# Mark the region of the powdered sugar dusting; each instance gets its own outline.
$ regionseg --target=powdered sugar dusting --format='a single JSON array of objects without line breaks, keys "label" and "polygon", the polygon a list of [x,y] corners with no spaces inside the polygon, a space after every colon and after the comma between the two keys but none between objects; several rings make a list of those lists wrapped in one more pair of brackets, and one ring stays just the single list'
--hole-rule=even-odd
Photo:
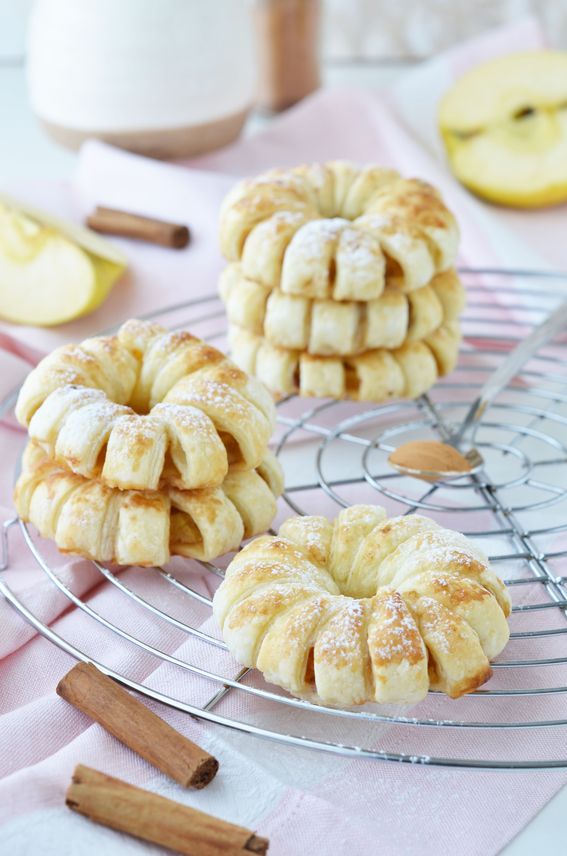
[{"label": "powdered sugar dusting", "polygon": [[[146,441],[151,444],[157,437],[163,435],[164,427],[161,422],[150,415],[144,416],[140,416],[136,414],[122,416],[116,421],[114,430],[118,430],[122,439],[128,441]],[[128,450],[126,447],[123,452],[128,455]]]},{"label": "powdered sugar dusting", "polygon": [[328,608],[329,604],[329,599],[321,596],[319,590],[313,587],[313,596],[301,602],[301,604],[292,611],[290,620],[286,623],[290,639],[304,640],[306,635],[314,625],[318,624],[322,619]]},{"label": "powdered sugar dusting", "polygon": [[360,644],[362,633],[365,628],[365,619],[367,611],[363,601],[343,597],[340,610],[336,612],[323,628],[316,642],[316,659],[331,662],[336,665],[357,659],[360,655]]},{"label": "powdered sugar dusting", "polygon": [[368,274],[370,270],[375,277],[380,269],[384,267],[384,260],[379,242],[369,233],[352,228],[344,230],[341,238],[339,259],[341,263],[348,264],[349,274],[358,275],[362,273]]},{"label": "powdered sugar dusting", "polygon": [[212,425],[208,416],[202,411],[195,407],[188,405],[183,405],[172,403],[161,403],[154,406],[150,414],[155,417],[168,423],[172,421],[176,427],[180,427],[186,430],[192,430],[201,432],[204,428],[208,428]]},{"label": "powdered sugar dusting", "polygon": [[392,592],[384,596],[378,595],[376,602],[377,613],[372,616],[369,637],[369,646],[373,662],[383,664],[398,662],[405,660],[413,663],[423,657],[423,649],[415,620],[403,600],[397,592]]},{"label": "powdered sugar dusting", "polygon": [[277,234],[280,230],[282,225],[298,226],[304,221],[305,217],[301,212],[291,211],[279,211],[272,216],[269,220],[264,221],[264,224],[273,232]]},{"label": "powdered sugar dusting", "polygon": [[348,221],[337,218],[310,221],[296,232],[289,246],[288,253],[291,252],[295,256],[300,256],[303,261],[319,259],[328,255],[330,249],[344,228],[348,225]]},{"label": "powdered sugar dusting", "polygon": [[212,406],[216,409],[227,412],[235,413],[243,417],[247,416],[250,406],[243,397],[236,393],[234,389],[227,385],[212,380],[208,380],[202,383],[189,384],[186,388],[188,395],[188,399],[194,404],[206,406]]}]

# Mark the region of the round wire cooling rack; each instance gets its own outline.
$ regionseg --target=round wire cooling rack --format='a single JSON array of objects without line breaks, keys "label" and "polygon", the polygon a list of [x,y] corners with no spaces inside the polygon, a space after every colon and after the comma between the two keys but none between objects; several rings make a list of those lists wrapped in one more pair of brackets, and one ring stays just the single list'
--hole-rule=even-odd
[{"label": "round wire cooling rack", "polygon": [[[257,671],[240,669],[230,657],[210,615],[211,593],[223,574],[227,558],[214,564],[176,558],[165,568],[123,570],[88,562],[92,585],[80,596],[69,579],[68,562],[16,516],[0,529],[0,593],[43,636],[76,659],[91,662],[131,690],[198,718],[279,743],[353,757],[451,767],[505,770],[567,768],[565,745],[567,678],[567,576],[560,573],[567,554],[567,353],[560,337],[537,353],[489,408],[475,438],[486,462],[481,473],[431,485],[397,474],[386,463],[391,449],[415,438],[445,438],[461,420],[482,383],[507,352],[567,294],[567,275],[520,271],[462,269],[469,303],[463,322],[464,340],[458,368],[420,399],[379,405],[302,399],[292,395],[279,402],[275,447],[287,477],[276,526],[291,513],[333,515],[353,502],[377,502],[396,515],[422,510],[445,526],[462,530],[482,547],[510,587],[513,603],[510,644],[496,662],[490,683],[457,701],[435,692],[412,710],[371,705],[355,709],[335,709],[292,697],[265,682]],[[42,574],[83,618],[81,635],[75,639],[76,626],[60,620],[56,631],[45,623],[15,590],[16,571],[10,572],[10,531],[18,530]],[[183,302],[147,316],[175,329],[187,328],[200,337],[225,347],[225,315],[216,296]],[[120,668],[109,664],[109,638],[120,647]],[[13,407],[14,393],[0,405],[0,417]],[[146,679],[131,677],[142,657]]]}]

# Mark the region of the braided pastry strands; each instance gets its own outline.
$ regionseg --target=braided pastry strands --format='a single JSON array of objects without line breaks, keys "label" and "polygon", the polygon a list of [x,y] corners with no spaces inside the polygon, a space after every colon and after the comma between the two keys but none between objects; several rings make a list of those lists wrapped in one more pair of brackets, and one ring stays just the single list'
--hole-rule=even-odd
[{"label": "braided pastry strands", "polygon": [[232,357],[241,368],[257,377],[276,394],[287,394],[298,391],[301,396],[380,402],[395,398],[415,398],[427,391],[436,381],[438,376],[448,374],[456,365],[461,337],[460,327],[457,321],[440,328],[422,341],[408,342],[393,350],[377,349],[353,357],[322,357],[275,347],[257,335],[233,326],[229,326],[229,340]]},{"label": "braided pastry strands", "polygon": [[261,463],[276,420],[272,398],[262,385],[227,360],[222,353],[186,332],[170,333],[160,326],[132,320],[121,327],[116,337],[100,337],[60,348],[40,362],[27,378],[19,394],[15,415],[28,428],[30,438],[39,444],[54,461],[87,478],[99,478],[106,486],[127,489],[155,490],[165,483],[185,490],[219,486],[230,468],[254,469]]},{"label": "braided pastry strands", "polygon": [[128,565],[161,566],[174,554],[209,561],[239,547],[242,540],[267,530],[276,514],[276,498],[283,492],[283,475],[278,460],[269,452],[257,470],[229,472],[221,487],[189,491],[172,488],[165,492],[147,491],[122,491],[110,488],[99,481],[89,480],[58,466],[48,458],[39,446],[30,442],[24,452],[22,470],[14,491],[15,506],[22,520],[32,523],[42,536],[53,539],[59,550],[99,561]]},{"label": "braided pastry strands", "polygon": [[241,262],[244,275],[270,288],[280,288],[285,293],[316,299],[368,301],[378,299],[387,284],[408,292],[426,285],[434,276],[454,266],[459,238],[456,222],[434,187],[415,179],[404,179],[394,171],[371,166],[360,169],[349,163],[337,161],[321,165],[305,166],[287,170],[273,170],[258,177],[240,182],[226,198],[221,209],[220,222],[221,251],[228,261]]},{"label": "braided pastry strands", "polygon": [[351,356],[378,348],[394,349],[401,346],[406,341],[418,341],[425,338],[443,325],[458,320],[465,304],[465,290],[454,270],[439,274],[427,285],[406,295],[394,288],[387,287],[381,297],[367,302],[355,302],[312,299],[268,289],[263,285],[244,276],[241,264],[231,264],[224,270],[219,283],[219,290],[231,324],[261,336],[274,346],[290,350],[304,351],[315,356]]},{"label": "braided pastry strands", "polygon": [[510,598],[502,581],[489,567],[487,559],[465,537],[419,515],[388,519],[382,507],[354,506],[342,511],[333,523],[323,517],[303,517],[286,520],[277,537],[261,536],[243,549],[232,561],[213,600],[213,610],[231,653],[244,665],[261,669],[266,679],[297,695],[332,705],[347,706],[368,702],[413,704],[423,699],[429,688],[441,690],[454,699],[475,689],[491,676],[490,660],[499,654],[509,639]]}]

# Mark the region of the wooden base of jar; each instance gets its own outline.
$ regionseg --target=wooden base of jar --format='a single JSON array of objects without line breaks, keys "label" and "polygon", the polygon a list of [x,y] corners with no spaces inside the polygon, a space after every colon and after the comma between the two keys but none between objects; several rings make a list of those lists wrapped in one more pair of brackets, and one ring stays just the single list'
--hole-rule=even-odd
[{"label": "wooden base of jar", "polygon": [[66,147],[77,150],[85,140],[95,138],[124,149],[149,157],[160,159],[177,159],[197,156],[228,144],[237,138],[251,109],[248,107],[241,111],[211,122],[167,129],[111,132],[81,130],[66,127],[40,118],[41,123],[51,137]]}]

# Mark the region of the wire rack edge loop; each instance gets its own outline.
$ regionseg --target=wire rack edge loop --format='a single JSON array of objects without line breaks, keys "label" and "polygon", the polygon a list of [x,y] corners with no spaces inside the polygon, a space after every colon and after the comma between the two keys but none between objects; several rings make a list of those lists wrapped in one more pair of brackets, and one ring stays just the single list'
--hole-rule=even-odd
[{"label": "wire rack edge loop", "polygon": [[[462,418],[477,389],[507,351],[567,295],[567,274],[468,268],[461,271],[470,300],[464,320],[464,343],[458,369],[418,400],[371,405],[303,401],[291,395],[278,403],[278,432],[274,445],[286,472],[286,491],[281,503],[280,519],[290,513],[333,513],[355,501],[383,503],[390,514],[425,512],[446,525],[462,529],[489,553],[492,563],[509,584],[513,599],[510,644],[494,665],[494,676],[486,687],[456,702],[432,691],[424,703],[411,711],[375,706],[342,710],[287,696],[247,669],[213,667],[205,661],[228,656],[223,642],[206,628],[211,597],[191,585],[191,562],[129,576],[97,563],[92,563],[114,599],[145,619],[138,627],[104,614],[87,595],[77,596],[66,582],[45,542],[17,517],[5,521],[0,536],[0,593],[40,634],[74,658],[92,662],[129,689],[202,720],[291,747],[301,747],[344,756],[440,767],[492,770],[541,770],[567,767],[564,747],[567,685],[567,576],[561,572],[567,551],[567,358],[557,341],[538,353],[491,406],[476,438],[488,465],[478,475],[430,486],[397,475],[386,465],[388,451],[406,440],[426,436],[444,438]],[[111,668],[97,650],[59,634],[30,610],[8,577],[11,533],[19,531],[42,576],[95,628],[192,682],[202,699],[161,691]],[[189,327],[197,336],[225,347],[225,317],[217,297],[183,302],[145,316],[174,329]],[[190,656],[169,652],[153,637],[168,626],[192,645]],[[223,576],[223,564],[198,563],[212,582]],[[0,406],[0,417],[12,408],[16,397],[12,392]],[[174,602],[187,605],[182,614],[163,605]],[[530,733],[531,743],[516,739],[523,732]]]}]

